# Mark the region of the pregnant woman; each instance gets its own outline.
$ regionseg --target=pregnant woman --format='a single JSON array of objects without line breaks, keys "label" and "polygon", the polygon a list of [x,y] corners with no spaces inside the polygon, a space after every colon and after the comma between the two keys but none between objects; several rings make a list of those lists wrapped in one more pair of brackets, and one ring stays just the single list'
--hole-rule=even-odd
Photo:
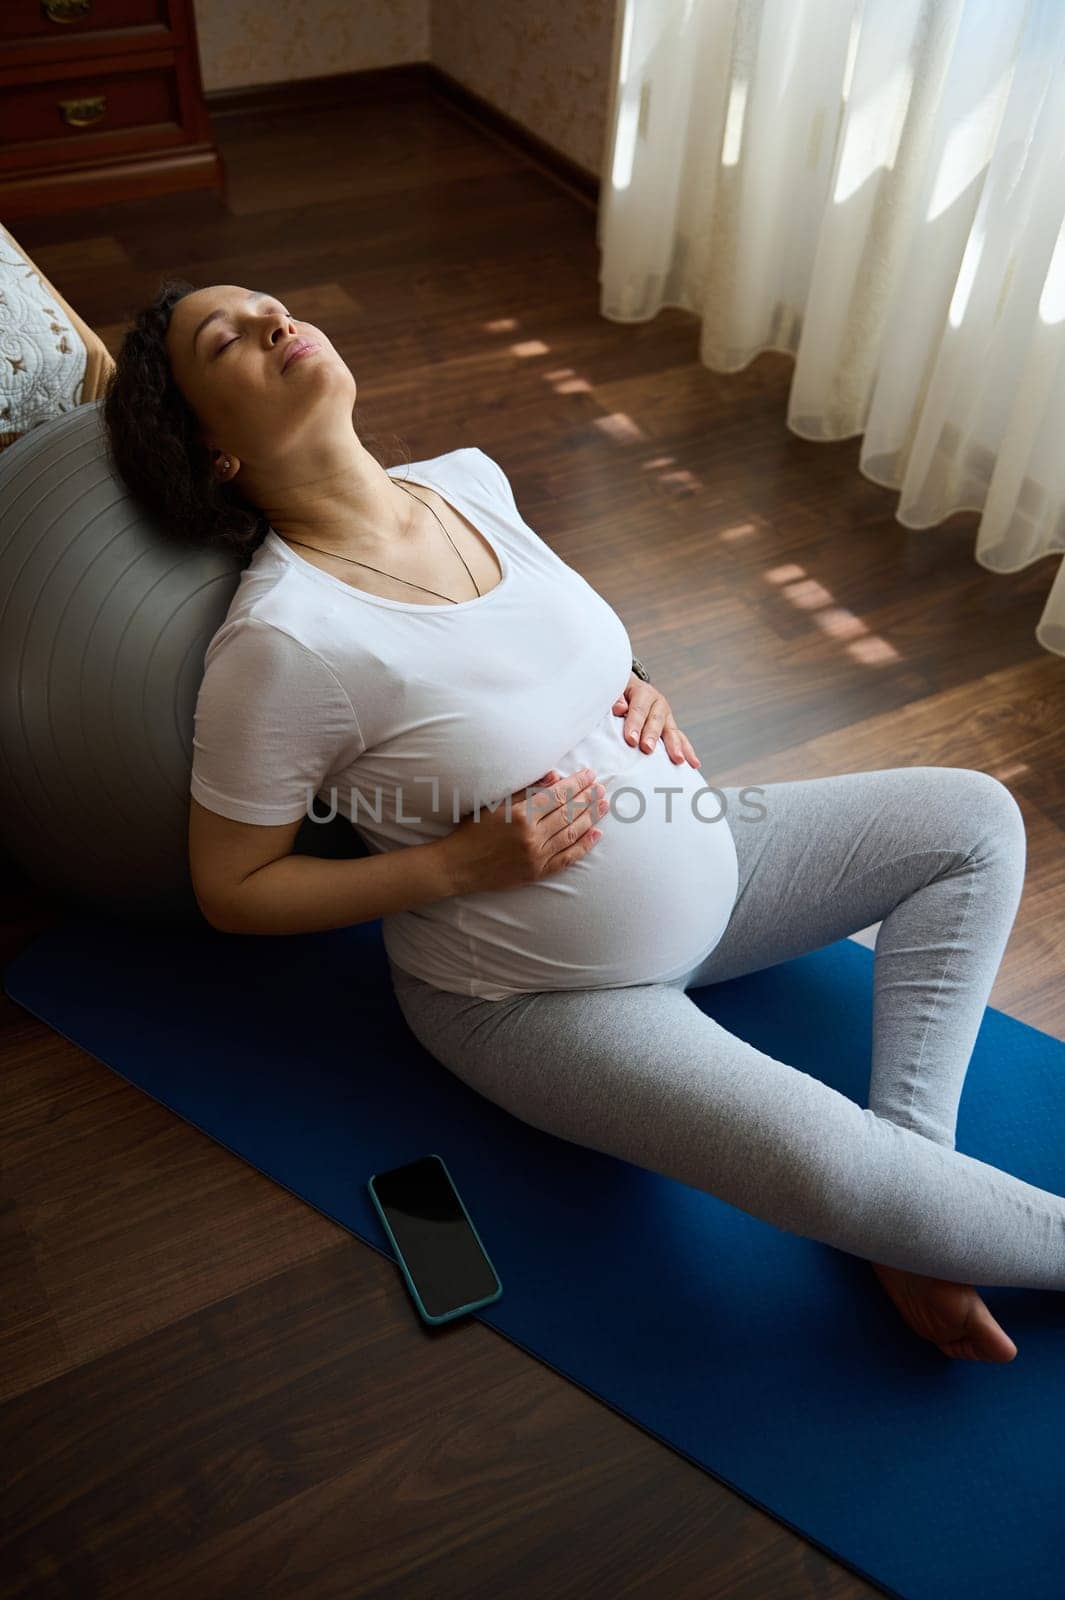
[{"label": "pregnant woman", "polygon": [[[230,609],[207,649],[196,709],[188,851],[198,903],[215,928],[241,934],[294,934],[381,919],[394,990],[406,1021],[428,1052],[475,1090],[533,1126],[697,1186],[770,1223],[867,1259],[909,1325],[951,1357],[1008,1362],[1017,1352],[974,1285],[1065,1289],[1065,1199],[955,1150],[956,1118],[968,1062],[1022,892],[1027,843],[1020,808],[998,780],[969,768],[914,767],[712,790],[662,694],[636,674],[628,634],[614,610],[522,520],[503,469],[474,446],[385,470],[354,430],[355,377],[325,334],[268,293],[168,280],[127,332],[105,406],[113,460],[130,487],[183,539],[247,556]],[[877,922],[869,1109],[730,1034],[696,1006],[688,991],[793,958]],[[302,821],[348,816],[371,854],[341,861],[292,853]]]}]

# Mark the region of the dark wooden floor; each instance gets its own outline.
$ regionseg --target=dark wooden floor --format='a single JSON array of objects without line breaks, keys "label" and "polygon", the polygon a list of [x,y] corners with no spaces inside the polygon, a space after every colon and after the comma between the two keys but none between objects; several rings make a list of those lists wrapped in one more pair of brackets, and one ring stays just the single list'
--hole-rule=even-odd
[{"label": "dark wooden floor", "polygon": [[[674,309],[643,325],[617,325],[599,315],[594,211],[430,94],[403,101],[219,119],[216,132],[230,171],[229,207],[200,194],[19,224],[16,233],[83,316],[117,349],[123,323],[167,273],[269,289],[328,332],[358,378],[361,430],[400,437],[418,458],[477,442],[507,468],[526,519],[615,606],[701,757],[708,782],[744,783],[913,764],[978,766],[1006,782],[1022,805],[1030,837],[1028,882],[991,1004],[1065,1037],[1063,660],[1040,650],[1033,632],[1059,556],[1012,576],[990,575],[972,560],[975,513],[917,533],[893,520],[897,496],[858,473],[859,439],[819,446],[793,436],[783,423],[792,361],[766,354],[737,376],[713,375],[698,364],[696,320]],[[3,1250],[0,1594],[36,1597],[469,1597],[855,1597],[874,1589],[493,1331],[473,1322],[427,1333],[393,1265],[4,999],[0,1003],[0,1220]],[[27,890],[4,901],[4,954],[14,953],[49,912]]]}]

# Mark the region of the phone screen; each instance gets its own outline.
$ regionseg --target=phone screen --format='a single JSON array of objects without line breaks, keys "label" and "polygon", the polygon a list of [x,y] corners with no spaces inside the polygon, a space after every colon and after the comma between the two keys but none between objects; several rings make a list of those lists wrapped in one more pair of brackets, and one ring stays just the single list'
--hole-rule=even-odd
[{"label": "phone screen", "polygon": [[406,1165],[372,1177],[371,1185],[409,1274],[429,1317],[441,1317],[452,1311],[484,1304],[502,1292],[499,1280],[478,1239],[441,1159],[431,1154]]}]

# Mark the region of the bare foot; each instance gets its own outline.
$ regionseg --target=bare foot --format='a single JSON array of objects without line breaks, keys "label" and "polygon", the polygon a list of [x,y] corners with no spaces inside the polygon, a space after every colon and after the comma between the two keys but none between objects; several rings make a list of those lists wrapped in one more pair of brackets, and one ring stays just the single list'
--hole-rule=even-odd
[{"label": "bare foot", "polygon": [[922,1275],[871,1263],[886,1290],[905,1320],[918,1335],[936,1344],[944,1354],[956,1358],[1008,1363],[1017,1355],[1017,1346],[996,1320],[974,1286]]}]

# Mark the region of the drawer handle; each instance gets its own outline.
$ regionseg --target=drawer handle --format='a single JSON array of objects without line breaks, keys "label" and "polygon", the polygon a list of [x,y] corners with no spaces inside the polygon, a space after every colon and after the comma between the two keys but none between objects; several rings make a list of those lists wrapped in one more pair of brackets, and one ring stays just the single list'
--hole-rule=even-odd
[{"label": "drawer handle", "polygon": [[106,96],[100,95],[88,98],[63,100],[58,103],[63,121],[68,125],[74,127],[85,127],[97,122],[104,116],[106,107]]},{"label": "drawer handle", "polygon": [[58,23],[69,23],[80,19],[87,15],[90,9],[90,0],[42,0],[42,12],[47,20]]}]

